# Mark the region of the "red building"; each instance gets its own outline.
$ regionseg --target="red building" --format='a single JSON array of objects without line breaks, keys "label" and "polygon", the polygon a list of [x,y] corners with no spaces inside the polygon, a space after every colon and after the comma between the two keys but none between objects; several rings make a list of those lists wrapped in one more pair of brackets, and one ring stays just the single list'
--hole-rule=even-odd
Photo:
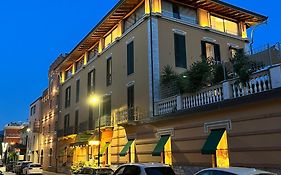
[{"label": "red building", "polygon": [[22,124],[16,123],[9,123],[11,124],[7,124],[4,128],[4,137],[3,142],[8,143],[10,145],[19,144],[21,140],[20,134],[20,130],[22,130],[24,126]]}]

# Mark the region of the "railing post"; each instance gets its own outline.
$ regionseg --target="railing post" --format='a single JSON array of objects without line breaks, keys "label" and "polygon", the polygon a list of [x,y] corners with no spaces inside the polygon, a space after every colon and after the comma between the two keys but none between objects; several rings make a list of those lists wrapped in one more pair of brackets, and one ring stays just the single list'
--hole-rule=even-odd
[{"label": "railing post", "polygon": [[176,101],[177,99],[177,110],[179,110],[183,109],[182,100],[181,96],[179,96],[181,95],[177,96]]},{"label": "railing post", "polygon": [[224,81],[223,84],[223,98],[224,100],[233,98],[233,94],[231,85],[229,81]]},{"label": "railing post", "polygon": [[269,69],[270,73],[270,78],[272,89],[273,89],[281,87],[281,67],[280,65],[278,66],[272,67]]}]

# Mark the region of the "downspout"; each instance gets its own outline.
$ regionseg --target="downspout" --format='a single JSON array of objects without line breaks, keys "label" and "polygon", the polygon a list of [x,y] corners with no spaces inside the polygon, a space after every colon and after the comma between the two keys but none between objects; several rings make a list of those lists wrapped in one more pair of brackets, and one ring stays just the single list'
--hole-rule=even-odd
[{"label": "downspout", "polygon": [[154,117],[155,113],[155,109],[154,102],[155,104],[154,95],[154,67],[153,52],[153,40],[152,42],[153,37],[152,30],[153,32],[152,27],[152,0],[149,0],[149,8],[150,24],[150,48],[151,64],[151,73],[152,83],[151,81],[152,85],[152,117]]},{"label": "downspout", "polygon": [[254,25],[252,30],[251,33],[251,37],[250,48],[251,56],[253,54],[253,50],[254,38],[254,33],[257,27],[261,26],[261,25],[269,23],[268,22],[268,17],[266,20],[261,23]]}]

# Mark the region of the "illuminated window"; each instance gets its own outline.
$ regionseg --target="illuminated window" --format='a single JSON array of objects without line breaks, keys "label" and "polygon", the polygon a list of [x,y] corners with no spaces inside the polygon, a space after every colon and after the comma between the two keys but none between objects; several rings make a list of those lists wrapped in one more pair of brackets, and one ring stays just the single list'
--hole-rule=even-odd
[{"label": "illuminated window", "polygon": [[202,57],[202,58],[207,60],[209,63],[213,63],[214,61],[218,62],[221,61],[220,50],[220,46],[217,44],[205,41],[201,41]]},{"label": "illuminated window", "polygon": [[115,41],[118,36],[118,29],[116,26],[116,28],[111,31],[113,32],[111,32],[106,36],[104,40],[105,40],[105,48],[109,45]]},{"label": "illuminated window", "polygon": [[237,35],[238,35],[238,27],[237,23],[227,20],[224,20],[225,28],[225,32],[230,34]]},{"label": "illuminated window", "polygon": [[236,48],[230,47],[229,50],[230,55],[230,59],[234,59],[238,51]]},{"label": "illuminated window", "polygon": [[211,27],[214,29],[218,30],[222,32],[225,32],[224,27],[224,20],[221,18],[213,16],[211,16]]},{"label": "illuminated window", "polygon": [[211,28],[215,29],[219,31],[234,35],[238,35],[238,24],[235,22],[228,20],[218,17],[211,15]]}]

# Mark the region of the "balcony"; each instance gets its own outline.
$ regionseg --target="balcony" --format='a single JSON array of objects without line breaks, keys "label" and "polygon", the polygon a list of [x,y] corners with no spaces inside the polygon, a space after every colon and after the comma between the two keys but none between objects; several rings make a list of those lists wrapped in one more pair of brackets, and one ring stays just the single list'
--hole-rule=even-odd
[{"label": "balcony", "polygon": [[133,108],[124,108],[120,109],[115,112],[114,124],[118,125],[133,124],[133,125],[140,121],[144,118],[146,113],[141,108],[137,107]]},{"label": "balcony", "polygon": [[[103,128],[108,128],[113,127],[113,124],[112,119],[110,115],[104,115],[106,116],[101,116],[100,119],[100,127]],[[99,119],[95,121],[95,128],[98,128],[99,126]]]},{"label": "balcony", "polygon": [[193,93],[177,95],[171,97],[165,98],[155,103],[156,116],[166,115],[170,113],[174,113],[178,111],[185,110],[198,107],[212,104],[221,102],[227,100],[234,99],[255,94],[263,93],[264,92],[279,88],[281,88],[281,65],[278,64],[273,66],[268,66],[265,68],[255,72],[251,77],[249,81],[244,85],[237,83],[237,79],[233,79],[227,80],[217,85],[202,89],[202,90],[196,93]]}]

